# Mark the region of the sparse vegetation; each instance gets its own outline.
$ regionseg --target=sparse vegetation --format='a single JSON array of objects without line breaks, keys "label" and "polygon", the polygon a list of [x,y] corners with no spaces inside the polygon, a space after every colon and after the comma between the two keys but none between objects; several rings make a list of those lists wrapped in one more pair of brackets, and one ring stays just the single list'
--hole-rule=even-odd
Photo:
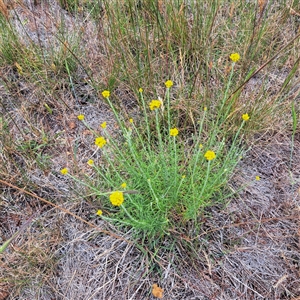
[{"label": "sparse vegetation", "polygon": [[[299,24],[300,10],[299,1],[155,1],[146,0],[102,1],[63,0],[26,3],[14,1],[8,6],[0,0],[0,134],[0,186],[1,190],[0,207],[0,299],[61,299],[147,299],[151,297],[173,299],[299,299],[299,289],[299,227],[299,131]],[[259,274],[254,279],[248,274]]]}]

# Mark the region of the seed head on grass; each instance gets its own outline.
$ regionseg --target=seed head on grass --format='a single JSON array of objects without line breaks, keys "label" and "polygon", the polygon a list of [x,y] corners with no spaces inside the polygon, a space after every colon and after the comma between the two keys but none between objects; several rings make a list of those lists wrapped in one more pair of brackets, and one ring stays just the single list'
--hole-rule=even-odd
[{"label": "seed head on grass", "polygon": [[78,120],[83,121],[84,120],[84,116],[85,115],[81,114],[77,116]]},{"label": "seed head on grass", "polygon": [[101,128],[105,129],[107,127],[107,123],[105,122],[104,122],[100,124]]},{"label": "seed head on grass", "polygon": [[120,206],[124,201],[124,197],[123,192],[118,191],[114,191],[116,192],[111,193],[109,197],[110,199],[110,203],[111,201],[112,205],[116,206]]},{"label": "seed head on grass", "polygon": [[104,137],[100,136],[99,138],[98,136],[95,140],[95,145],[99,147],[100,148],[104,147],[107,142]]},{"label": "seed head on grass", "polygon": [[176,137],[177,136],[179,132],[177,128],[174,128],[170,129],[170,136],[172,136]]},{"label": "seed head on grass", "polygon": [[23,70],[21,66],[16,62],[15,65],[17,69],[17,71],[19,74],[20,75],[21,75],[23,74]]},{"label": "seed head on grass", "polygon": [[210,161],[214,159],[215,159],[216,155],[214,151],[209,150],[207,151],[206,152],[204,156],[208,161]]},{"label": "seed head on grass", "polygon": [[109,98],[110,96],[110,92],[108,90],[104,90],[102,93],[102,96],[105,98]]},{"label": "seed head on grass", "polygon": [[232,53],[230,56],[230,58],[232,62],[236,62],[240,59],[240,55],[237,53]]},{"label": "seed head on grass", "polygon": [[244,121],[248,121],[250,118],[248,114],[247,113],[242,115],[242,118]]},{"label": "seed head on grass", "polygon": [[165,83],[165,85],[167,88],[171,88],[173,86],[173,82],[171,80],[167,80]]},{"label": "seed head on grass", "polygon": [[149,104],[150,111],[151,109],[152,111],[157,109],[160,108],[161,104],[162,103],[158,100],[152,100]]},{"label": "seed head on grass", "polygon": [[68,169],[66,168],[64,168],[60,171],[62,175],[67,175],[68,173]]}]

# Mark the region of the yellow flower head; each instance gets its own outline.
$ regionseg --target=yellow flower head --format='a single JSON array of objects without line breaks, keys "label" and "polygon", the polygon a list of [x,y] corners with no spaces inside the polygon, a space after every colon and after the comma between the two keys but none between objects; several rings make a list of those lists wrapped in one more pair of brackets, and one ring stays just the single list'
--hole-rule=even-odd
[{"label": "yellow flower head", "polygon": [[230,55],[230,59],[234,62],[236,62],[240,59],[240,55],[238,53],[234,53]]},{"label": "yellow flower head", "polygon": [[179,133],[177,128],[174,128],[170,129],[170,136],[172,136],[176,137],[178,134]]},{"label": "yellow flower head", "polygon": [[250,118],[248,114],[244,114],[243,113],[242,118],[244,121],[248,121]]},{"label": "yellow flower head", "polygon": [[100,216],[104,213],[103,212],[100,208],[96,213],[96,215]]},{"label": "yellow flower head", "polygon": [[89,159],[87,163],[89,166],[93,166],[94,165],[94,161],[91,159],[90,160]]},{"label": "yellow flower head", "polygon": [[110,203],[111,201],[112,205],[116,206],[120,206],[124,201],[124,199],[123,192],[118,191],[114,191],[116,192],[111,193],[109,197],[110,199]]},{"label": "yellow flower head", "polygon": [[126,188],[127,186],[127,184],[125,182],[121,184],[122,189],[123,188]]},{"label": "yellow flower head", "polygon": [[107,123],[105,122],[101,123],[100,125],[104,130],[107,126]]},{"label": "yellow flower head", "polygon": [[204,110],[205,111],[207,111],[207,107],[205,105]]},{"label": "yellow flower head", "polygon": [[64,168],[60,171],[62,175],[64,175],[68,174],[68,169],[66,168]]},{"label": "yellow flower head", "polygon": [[84,121],[84,116],[85,115],[81,114],[77,116],[78,120],[82,121],[83,119]]},{"label": "yellow flower head", "polygon": [[138,93],[143,93],[143,89],[141,88],[140,87],[138,91],[140,92]]},{"label": "yellow flower head", "polygon": [[105,99],[106,98],[110,97],[110,92],[108,90],[104,90],[102,93],[102,95]]},{"label": "yellow flower head", "polygon": [[129,121],[131,123],[133,123],[134,122],[132,118],[130,118]]},{"label": "yellow flower head", "polygon": [[168,80],[165,82],[165,86],[168,88],[172,87],[173,86],[173,82],[170,80]]},{"label": "yellow flower head", "polygon": [[158,100],[152,100],[149,104],[150,111],[151,110],[155,110],[159,108],[160,108],[161,104],[162,103]]},{"label": "yellow flower head", "polygon": [[106,141],[104,137],[100,136],[101,137],[97,137],[95,140],[95,145],[96,145],[100,148],[104,147],[107,142]]},{"label": "yellow flower head", "polygon": [[256,176],[255,178],[258,182],[260,180],[260,176]]},{"label": "yellow flower head", "polygon": [[214,152],[214,151],[209,150],[205,153],[204,157],[209,161],[215,159],[216,155]]},{"label": "yellow flower head", "polygon": [[203,148],[203,144],[199,144],[199,149],[202,149]]}]

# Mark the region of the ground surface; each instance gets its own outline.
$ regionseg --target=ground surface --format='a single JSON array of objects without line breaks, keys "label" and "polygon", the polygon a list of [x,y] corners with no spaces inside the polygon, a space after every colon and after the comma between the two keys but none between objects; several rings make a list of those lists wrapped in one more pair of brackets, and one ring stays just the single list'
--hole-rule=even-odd
[{"label": "ground surface", "polygon": [[[151,299],[151,285],[157,282],[164,290],[165,299],[297,299],[300,294],[300,253],[299,249],[300,179],[299,167],[300,159],[300,146],[299,135],[296,136],[292,165],[290,167],[290,138],[280,133],[269,133],[260,137],[259,145],[252,148],[242,160],[230,184],[233,190],[243,188],[229,203],[226,207],[214,206],[207,211],[204,218],[198,220],[202,223],[201,234],[192,241],[195,246],[193,255],[187,256],[190,241],[185,236],[179,239],[171,252],[172,237],[159,249],[156,257],[142,253],[131,243],[105,234],[101,234],[92,228],[62,212],[43,205],[37,200],[12,189],[6,188],[1,201],[1,237],[9,237],[30,214],[39,213],[33,226],[15,240],[9,250],[2,255],[1,277],[6,277],[6,268],[10,275],[21,272],[24,281],[27,277],[28,282],[19,291],[13,283],[7,285],[2,283],[2,295],[6,295],[10,299]],[[99,226],[114,232],[127,240],[131,240],[131,233],[123,234],[101,221],[94,219],[95,204],[84,201],[66,202],[63,207]],[[53,174],[46,177],[40,175],[36,177],[40,185],[43,180],[48,182],[44,186],[56,185],[61,195],[68,192],[67,184],[59,184],[60,177],[53,179]],[[9,201],[15,201],[14,210],[6,210]],[[258,175],[262,179],[258,181],[252,180]],[[23,257],[26,253],[31,259]]]},{"label": "ground surface", "polygon": [[[115,235],[103,233],[68,214],[42,202],[37,198],[17,189],[1,183],[0,214],[0,243],[9,238],[33,214],[35,221],[20,234],[0,257],[0,299],[67,299],[131,299],[135,300],[154,299],[151,293],[152,285],[156,283],[165,290],[163,299],[210,300],[266,299],[271,300],[300,300],[300,134],[295,135],[293,158],[290,164],[291,146],[291,132],[268,131],[257,134],[252,147],[241,161],[229,185],[235,193],[225,207],[217,204],[211,207],[199,218],[200,232],[193,240],[174,231],[156,253],[146,249],[142,252],[135,244],[132,232],[122,233],[111,225],[95,217],[97,203],[93,200],[76,193],[73,183],[59,174],[59,170],[74,159],[72,150],[77,149],[77,165],[86,173],[90,172],[85,160],[95,152],[90,146],[94,137],[75,119],[79,113],[83,113],[91,127],[96,129],[104,121],[111,121],[107,128],[113,133],[115,129],[113,117],[107,106],[100,99],[84,82],[83,76],[75,85],[76,98],[66,82],[60,82],[52,89],[60,92],[61,98],[69,107],[62,112],[46,115],[43,104],[39,102],[40,92],[36,85],[22,80],[14,68],[2,68],[1,73],[10,83],[10,90],[2,83],[0,87],[0,96],[5,106],[1,113],[10,113],[16,123],[10,123],[10,131],[17,140],[22,138],[16,127],[30,128],[29,120],[33,120],[52,136],[57,136],[50,150],[57,155],[51,159],[51,167],[42,170],[22,160],[21,151],[11,153],[18,165],[23,167],[33,185],[24,188],[56,203],[100,228]],[[28,32],[37,43],[41,42],[47,44],[55,32],[55,27],[50,21],[46,23],[47,13],[37,5],[31,20],[26,7],[16,7],[20,17],[27,19]],[[120,88],[119,97],[133,114],[134,107],[130,107],[130,97]],[[10,184],[19,185],[13,164],[6,167],[12,171]],[[28,130],[27,140],[41,141],[40,132],[33,133]],[[49,26],[43,29],[39,37],[34,34],[39,20]],[[0,164],[12,164],[2,154]],[[72,18],[68,15],[66,26],[72,27]],[[60,9],[53,0],[52,13]],[[93,157],[101,160],[100,152]],[[254,176],[261,176],[257,182]],[[87,31],[92,29],[86,25]],[[95,70],[100,67],[95,64]]]}]

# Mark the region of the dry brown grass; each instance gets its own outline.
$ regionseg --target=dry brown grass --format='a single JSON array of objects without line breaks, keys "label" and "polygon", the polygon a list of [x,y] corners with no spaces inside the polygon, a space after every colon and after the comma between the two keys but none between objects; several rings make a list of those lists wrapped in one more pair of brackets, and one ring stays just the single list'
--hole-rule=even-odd
[{"label": "dry brown grass", "polygon": [[[213,207],[208,211],[209,216],[202,220],[202,232],[193,240],[193,251],[186,257],[186,251],[190,242],[183,237],[176,242],[175,248],[171,246],[174,241],[168,239],[155,256],[141,253],[135,246],[119,239],[100,233],[83,223],[64,213],[52,209],[30,208],[28,215],[32,214],[32,210],[43,211],[30,229],[16,240],[2,258],[1,276],[7,284],[11,299],[18,295],[23,299],[32,299],[36,297],[43,299],[151,299],[151,285],[157,282],[164,290],[164,298],[169,299],[294,299],[299,294],[300,262],[299,210],[300,188],[298,164],[300,160],[299,141],[297,139],[293,167],[289,170],[288,161],[290,146],[289,138],[279,133],[274,136],[268,136],[264,143],[253,148],[245,158],[231,184],[233,188],[250,181],[257,173],[262,179],[248,186],[224,208]],[[24,214],[11,212],[6,209],[1,219],[1,229],[4,235],[8,236],[15,231]],[[93,208],[84,201],[67,204],[68,209],[85,218],[90,218]],[[32,203],[33,199],[15,198],[12,190],[7,190],[2,199],[2,212],[9,195],[16,200],[15,211],[21,211],[17,204]],[[109,231],[117,229],[97,220],[96,225]],[[129,231],[125,236],[119,232],[125,239],[131,240]]]},{"label": "dry brown grass", "polygon": [[[93,129],[98,129],[101,123],[113,117],[107,106],[99,100],[97,93],[87,84],[89,78],[80,66],[76,72],[76,80],[71,88],[62,65],[50,66],[45,73],[34,79],[19,75],[14,66],[1,67],[1,115],[11,116],[6,135],[1,137],[0,152],[0,244],[14,234],[31,215],[37,215],[29,228],[15,239],[6,251],[0,255],[0,300],[9,299],[131,299],[135,300],[154,299],[151,294],[153,283],[164,289],[163,299],[209,300],[260,299],[276,300],[285,299],[297,300],[300,296],[300,134],[296,134],[292,166],[289,161],[291,145],[290,133],[287,129],[290,124],[289,106],[283,107],[282,115],[275,118],[259,106],[261,100],[267,98],[268,107],[272,108],[280,86],[295,62],[287,61],[284,69],[277,69],[274,65],[249,81],[242,92],[246,107],[252,106],[256,123],[253,127],[253,133],[259,130],[261,123],[270,124],[270,129],[252,136],[256,143],[243,159],[229,185],[235,191],[246,185],[227,205],[214,205],[199,220],[202,229],[193,239],[175,231],[155,252],[145,248],[136,247],[132,232],[122,232],[110,224],[94,217],[99,204],[70,181],[59,174],[59,170],[66,164],[76,175],[80,171],[89,174],[85,159],[94,153],[90,146],[93,135],[75,120],[78,113],[83,113]],[[88,51],[81,61],[91,69],[93,78],[101,85],[108,83],[107,72],[112,68],[111,59],[106,57],[106,42],[98,40],[101,34],[93,25],[62,10],[56,1],[34,4],[29,2],[16,7],[10,14],[11,21],[17,23],[17,16],[24,22],[28,35],[22,37],[24,45],[28,45],[28,36],[34,43],[46,48],[53,47],[61,50],[60,55],[67,55],[68,51],[55,37],[61,25],[59,15],[63,13],[68,31],[82,30],[85,34],[81,42]],[[126,83],[120,83],[114,94],[129,115],[136,113],[135,99]],[[37,164],[38,159],[31,143],[41,146],[46,135],[47,139],[42,153],[51,156],[48,163]],[[290,93],[290,98],[299,103],[299,82]],[[195,109],[184,106],[184,97],[179,93],[179,106],[189,114]],[[177,77],[181,83],[178,90],[184,90],[185,77],[180,69]],[[10,185],[18,186],[39,196],[33,196]],[[8,12],[0,1],[0,11],[7,17]],[[53,109],[53,114],[46,113],[45,102]],[[49,205],[37,197],[44,197],[55,204]],[[294,28],[288,27],[286,43]],[[112,121],[109,130],[114,133],[117,129]],[[259,1],[260,12],[264,9],[264,1]],[[96,153],[95,160],[101,161],[101,153]],[[220,82],[211,82],[210,87],[218,86]],[[262,180],[252,182],[257,174]],[[282,38],[285,32],[282,27],[279,34]],[[163,4],[160,0],[160,9],[163,13]],[[155,66],[159,67],[161,61],[157,60]]]}]

